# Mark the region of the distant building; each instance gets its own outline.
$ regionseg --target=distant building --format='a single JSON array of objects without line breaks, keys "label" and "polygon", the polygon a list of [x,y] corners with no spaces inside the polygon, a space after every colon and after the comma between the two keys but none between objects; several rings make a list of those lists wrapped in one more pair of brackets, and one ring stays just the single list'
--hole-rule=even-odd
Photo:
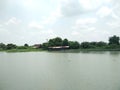
[{"label": "distant building", "polygon": [[55,46],[51,47],[48,47],[49,50],[60,50],[69,49],[69,46]]},{"label": "distant building", "polygon": [[34,43],[33,48],[41,48],[41,44],[35,44]]}]

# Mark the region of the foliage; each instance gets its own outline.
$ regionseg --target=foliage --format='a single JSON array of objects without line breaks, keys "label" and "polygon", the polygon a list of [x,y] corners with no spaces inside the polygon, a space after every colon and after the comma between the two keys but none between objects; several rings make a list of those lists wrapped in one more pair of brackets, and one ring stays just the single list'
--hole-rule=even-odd
[{"label": "foliage", "polygon": [[80,46],[80,48],[85,49],[86,49],[93,48],[91,49],[98,48],[102,48],[108,45],[106,44],[108,43],[106,43],[102,41],[98,42],[82,42]]},{"label": "foliage", "polygon": [[23,46],[17,46],[17,49],[27,49],[29,47]]},{"label": "foliage", "polygon": [[60,37],[56,37],[54,40],[54,45],[57,46],[61,46],[62,44],[62,39]]},{"label": "foliage", "polygon": [[56,38],[51,39],[48,41],[48,45],[49,47],[54,46],[61,46],[62,44],[62,39],[60,37],[56,37]]},{"label": "foliage", "polygon": [[90,43],[88,42],[82,42],[80,46],[81,48],[86,49],[90,48]]},{"label": "foliage", "polygon": [[25,47],[29,47],[29,45],[28,44],[24,44]]},{"label": "foliage", "polygon": [[43,43],[42,46],[42,48],[46,50],[47,48],[48,50],[48,43]]},{"label": "foliage", "polygon": [[68,46],[69,44],[68,39],[64,39],[62,43],[62,46]]},{"label": "foliage", "polygon": [[115,36],[109,37],[109,45],[114,44],[119,45],[120,43],[119,42],[120,38],[118,36],[114,35]]},{"label": "foliage", "polygon": [[69,41],[70,50],[71,49],[79,49],[80,45],[77,41]]},{"label": "foliage", "polygon": [[112,44],[110,45],[108,45],[104,48],[109,49],[120,49],[120,45]]},{"label": "foliage", "polygon": [[79,49],[80,45],[77,41],[68,41],[68,39],[66,39],[62,40],[60,37],[56,37],[56,38],[51,39],[47,42],[49,43],[43,43],[42,46],[43,49],[48,49],[48,47],[59,46],[68,46],[72,49]]},{"label": "foliage", "polygon": [[6,47],[6,49],[15,49],[17,46],[14,44],[7,44]]},{"label": "foliage", "polygon": [[102,41],[98,42],[97,43],[97,47],[103,47],[107,46],[107,43],[106,43]]},{"label": "foliage", "polygon": [[6,49],[6,45],[2,43],[0,43],[0,50],[2,50]]},{"label": "foliage", "polygon": [[59,37],[54,38],[49,40],[48,42],[44,43],[41,45],[41,49],[39,48],[36,49],[31,46],[27,45],[29,44],[24,44],[24,46],[16,46],[16,45],[11,43],[6,45],[4,43],[0,43],[0,51],[10,51],[14,52],[21,51],[19,52],[25,51],[23,52],[28,51],[39,51],[45,49],[43,50],[48,50],[49,47],[60,46],[69,46],[70,49],[74,49],[87,50],[120,50],[120,48],[119,37],[115,35],[111,37],[109,37],[109,43],[103,42],[104,41],[97,42],[93,41],[95,42],[82,42],[80,45],[79,42],[75,41],[70,41],[67,39],[63,39],[63,40]]}]

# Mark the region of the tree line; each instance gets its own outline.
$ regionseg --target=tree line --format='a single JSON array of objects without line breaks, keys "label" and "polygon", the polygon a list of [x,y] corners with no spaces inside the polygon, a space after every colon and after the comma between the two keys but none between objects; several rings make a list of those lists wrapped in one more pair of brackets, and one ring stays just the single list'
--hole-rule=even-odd
[{"label": "tree line", "polygon": [[[120,42],[120,37],[115,35],[114,35],[110,37],[109,36],[108,43],[106,42],[101,41],[97,42],[84,42],[80,43],[77,41],[70,41],[67,39],[63,39],[59,37],[58,37],[51,39],[50,39],[46,42],[42,44],[41,44],[40,48],[47,50],[49,47],[60,46],[69,46],[69,49],[120,49],[120,44],[119,40]],[[22,46],[18,46],[14,44],[10,43],[12,44],[9,44],[5,45],[4,43],[0,43],[0,50],[4,50],[17,49],[24,49],[33,48],[27,44],[25,44]]]},{"label": "tree line", "polygon": [[42,48],[45,49],[49,48],[47,47],[58,46],[69,46],[71,50],[72,49],[116,49],[120,48],[120,41],[119,43],[120,37],[118,36],[114,35],[110,37],[109,38],[108,43],[106,42],[101,41],[97,42],[84,42],[80,43],[76,41],[70,41],[67,39],[63,39],[63,40],[59,37],[58,37],[51,39],[47,42],[42,44]]},{"label": "tree line", "polygon": [[16,44],[12,44],[12,43],[5,45],[7,44],[1,43],[0,44],[0,50],[5,50],[18,49],[25,49],[29,48],[29,45],[28,44],[24,44],[24,46],[17,46]]}]

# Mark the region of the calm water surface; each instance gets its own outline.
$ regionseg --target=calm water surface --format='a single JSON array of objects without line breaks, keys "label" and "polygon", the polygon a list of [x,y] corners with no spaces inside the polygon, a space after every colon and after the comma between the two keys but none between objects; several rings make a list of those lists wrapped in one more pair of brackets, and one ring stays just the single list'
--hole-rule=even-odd
[{"label": "calm water surface", "polygon": [[77,52],[73,51],[67,52],[68,51],[64,51],[60,52],[37,52],[17,53],[10,53],[0,52],[0,90],[120,90],[120,53],[119,51],[113,52]]}]

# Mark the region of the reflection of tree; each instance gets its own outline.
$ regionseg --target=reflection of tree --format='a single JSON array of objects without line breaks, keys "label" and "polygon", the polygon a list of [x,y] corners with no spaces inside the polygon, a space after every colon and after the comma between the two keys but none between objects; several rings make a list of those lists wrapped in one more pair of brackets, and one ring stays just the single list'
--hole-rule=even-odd
[{"label": "reflection of tree", "polygon": [[110,53],[109,51],[110,55],[115,56],[120,56],[120,51],[110,51]]}]

